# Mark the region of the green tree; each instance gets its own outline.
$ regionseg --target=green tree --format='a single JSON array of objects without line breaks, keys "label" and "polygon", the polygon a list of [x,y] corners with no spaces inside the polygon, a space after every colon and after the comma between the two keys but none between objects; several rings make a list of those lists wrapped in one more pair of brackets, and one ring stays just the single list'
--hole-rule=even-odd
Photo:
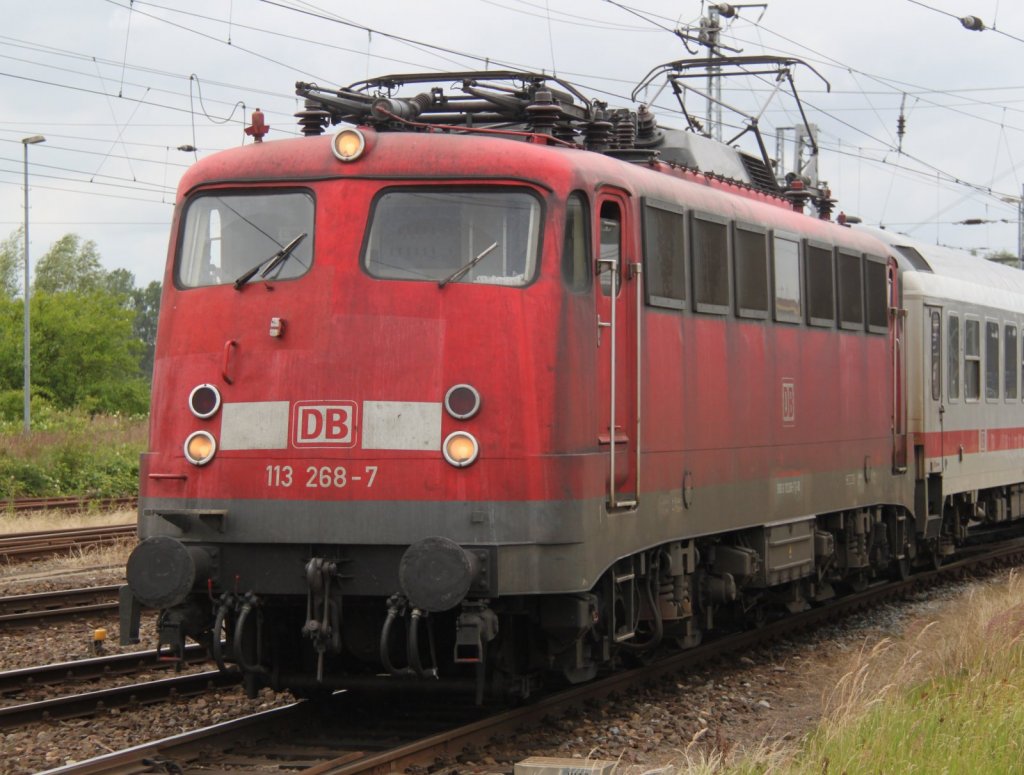
[{"label": "green tree", "polygon": [[105,274],[102,283],[103,288],[116,297],[122,299],[125,306],[134,311],[133,332],[143,345],[139,370],[147,379],[151,378],[153,365],[157,323],[162,289],[162,283],[154,281],[144,288],[136,288],[134,275],[126,269],[115,269]]},{"label": "green tree", "polygon": [[126,306],[132,306],[134,300],[135,284],[135,275],[127,269],[119,268],[105,273],[101,279],[100,286],[105,290],[113,295],[125,299]]},{"label": "green tree", "polygon": [[[155,281],[145,288],[135,288],[135,276],[125,268],[107,272],[101,267],[96,244],[69,233],[56,242],[36,266],[32,297],[32,382],[33,404],[38,398],[58,408],[80,408],[93,413],[141,414],[147,412],[161,284]],[[20,413],[20,394],[23,388],[23,300],[17,298],[20,261],[20,232],[15,232],[0,245],[0,283],[9,276],[7,284],[0,284],[0,415],[13,417],[16,409]]]},{"label": "green tree", "polygon": [[22,389],[23,385],[23,301],[7,297],[0,296],[0,391]]},{"label": "green tree", "polygon": [[135,337],[143,343],[144,349],[140,364],[140,370],[147,379],[151,379],[154,361],[154,354],[159,310],[162,292],[162,284],[157,281],[153,281],[144,288],[134,288],[132,293],[135,315],[133,330]]},{"label": "green tree", "polygon": [[1017,269],[1019,260],[1017,255],[1007,250],[997,250],[985,254],[985,258],[990,261],[1007,265]]},{"label": "green tree", "polygon": [[33,384],[46,391],[55,405],[63,407],[81,406],[93,412],[145,413],[148,400],[148,386],[138,372],[143,345],[133,334],[134,311],[120,304],[117,297],[102,290],[89,293],[36,293],[32,299],[32,320]]},{"label": "green tree", "polygon": [[9,235],[7,239],[0,243],[0,298],[12,298],[18,295],[21,287],[20,278],[23,268],[23,229],[19,227]]},{"label": "green tree", "polygon": [[36,264],[32,291],[42,293],[55,293],[70,292],[87,293],[103,288],[105,275],[95,243],[91,239],[83,242],[77,234],[69,233],[60,238]]}]

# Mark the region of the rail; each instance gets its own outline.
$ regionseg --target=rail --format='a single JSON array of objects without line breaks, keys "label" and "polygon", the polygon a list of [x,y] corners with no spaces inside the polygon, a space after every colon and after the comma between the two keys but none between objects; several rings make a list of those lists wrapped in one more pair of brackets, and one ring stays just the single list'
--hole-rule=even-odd
[{"label": "rail", "polygon": [[133,506],[137,503],[137,498],[133,496],[114,497],[68,496],[59,497],[42,497],[8,498],[0,501],[0,511],[27,512],[45,510],[76,511],[99,510]]},{"label": "rail", "polygon": [[137,528],[135,524],[78,528],[53,531],[41,531],[0,534],[0,562],[26,562],[68,552],[75,549],[82,550],[90,547],[111,545],[131,539],[137,534]]}]

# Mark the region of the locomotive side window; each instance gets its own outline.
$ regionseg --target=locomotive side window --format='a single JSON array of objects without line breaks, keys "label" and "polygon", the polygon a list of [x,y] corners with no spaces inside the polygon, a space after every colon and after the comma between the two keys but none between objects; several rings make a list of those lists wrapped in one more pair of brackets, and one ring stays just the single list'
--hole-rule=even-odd
[{"label": "locomotive side window", "polygon": [[958,315],[950,314],[947,321],[947,394],[949,400],[959,400],[960,396],[960,320]]},{"label": "locomotive side window", "polygon": [[566,217],[563,244],[562,263],[563,275],[569,288],[574,291],[584,290],[589,286],[590,246],[588,209],[583,195],[577,192],[570,195],[566,203]]},{"label": "locomotive side window", "polygon": [[721,218],[702,214],[694,215],[692,232],[693,236],[692,249],[694,281],[694,302],[697,311],[718,314],[726,314],[729,309],[729,265],[728,220]]},{"label": "locomotive side window", "polygon": [[737,314],[741,317],[765,319],[768,313],[768,253],[766,233],[749,227],[737,225],[734,233],[735,247],[735,278]]},{"label": "locomotive side window", "polygon": [[1005,324],[1004,329],[1004,395],[1007,400],[1016,400],[1018,395],[1018,332],[1015,324]]},{"label": "locomotive side window", "polygon": [[313,262],[314,202],[310,194],[303,192],[262,191],[258,193],[201,194],[187,203],[175,272],[176,284],[184,289],[232,283],[256,267],[270,266],[270,259],[291,245],[284,259],[277,262],[267,279],[290,279],[304,274]]},{"label": "locomotive side window", "polygon": [[686,266],[685,255],[686,235],[684,210],[680,206],[647,198],[643,203],[643,236],[644,266],[647,300],[649,305],[681,309],[686,308],[687,292]]},{"label": "locomotive side window", "polygon": [[860,255],[839,250],[837,258],[838,293],[839,299],[839,318],[841,328],[853,330],[864,330],[863,277]]},{"label": "locomotive side window", "polygon": [[864,290],[866,299],[867,325],[869,331],[873,333],[886,333],[888,328],[888,295],[886,265],[884,260],[873,256],[867,255],[864,262],[865,268],[865,279]]},{"label": "locomotive side window", "polygon": [[812,325],[832,327],[835,320],[834,282],[833,273],[833,256],[830,248],[808,243],[806,264],[808,307],[808,322]]},{"label": "locomotive side window", "polygon": [[977,401],[980,397],[981,378],[980,349],[980,321],[968,317],[965,321],[964,338],[964,396],[967,401]]},{"label": "locomotive side window", "polygon": [[800,279],[800,244],[797,240],[784,237],[777,234],[773,236],[773,265],[774,311],[775,320],[783,322],[800,323],[802,319],[801,286]]},{"label": "locomotive side window", "polygon": [[987,400],[999,399],[999,388],[1000,366],[999,362],[1000,350],[1000,340],[999,323],[988,321],[986,325],[985,380],[985,394]]},{"label": "locomotive side window", "polygon": [[536,269],[542,207],[535,196],[522,190],[424,188],[384,191],[374,202],[362,263],[371,276],[383,279],[432,281],[444,284],[457,282],[515,286],[525,285],[532,280]]},{"label": "locomotive side window", "polygon": [[[612,295],[612,289],[614,284],[614,295],[618,295],[621,288],[622,255],[621,246],[621,216],[618,206],[612,202],[606,202],[601,205],[600,218],[600,261],[597,267],[601,293],[606,296]],[[604,262],[614,260],[614,266]]]}]

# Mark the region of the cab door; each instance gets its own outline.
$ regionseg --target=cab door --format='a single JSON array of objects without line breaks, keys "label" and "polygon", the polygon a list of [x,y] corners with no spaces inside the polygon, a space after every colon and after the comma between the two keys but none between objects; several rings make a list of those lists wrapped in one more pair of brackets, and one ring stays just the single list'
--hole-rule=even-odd
[{"label": "cab door", "polygon": [[597,427],[599,443],[607,452],[607,505],[610,510],[631,509],[637,507],[640,437],[638,340],[641,293],[640,265],[636,252],[635,231],[627,193],[606,189],[599,194],[597,204],[595,275],[594,293],[596,297],[598,357],[598,410]]},{"label": "cab door", "polygon": [[890,332],[890,348],[893,376],[892,436],[893,448],[893,473],[904,473],[907,469],[907,432],[906,353],[905,326],[906,310],[902,307],[898,273],[895,261],[890,260],[888,268],[888,282],[889,308],[891,321]]}]

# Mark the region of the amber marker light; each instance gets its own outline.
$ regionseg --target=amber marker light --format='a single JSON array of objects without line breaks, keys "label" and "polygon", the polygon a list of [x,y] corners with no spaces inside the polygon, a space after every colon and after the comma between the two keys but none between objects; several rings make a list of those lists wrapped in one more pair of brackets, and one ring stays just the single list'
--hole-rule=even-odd
[{"label": "amber marker light", "polygon": [[216,387],[209,384],[201,384],[192,389],[189,398],[189,408],[197,418],[204,419],[212,417],[219,409],[221,405],[221,397]]},{"label": "amber marker light", "polygon": [[216,442],[212,434],[206,431],[196,431],[189,435],[184,444],[184,453],[187,460],[194,465],[201,466],[206,464],[212,460],[216,451]]},{"label": "amber marker light", "polygon": [[444,457],[447,462],[456,467],[467,467],[475,461],[479,453],[479,446],[477,440],[470,434],[463,431],[457,431],[450,434],[443,442],[442,451]]},{"label": "amber marker light", "polygon": [[345,129],[334,136],[332,143],[332,150],[336,158],[344,162],[349,162],[354,161],[360,157],[365,149],[365,139],[362,133],[357,129]]}]

